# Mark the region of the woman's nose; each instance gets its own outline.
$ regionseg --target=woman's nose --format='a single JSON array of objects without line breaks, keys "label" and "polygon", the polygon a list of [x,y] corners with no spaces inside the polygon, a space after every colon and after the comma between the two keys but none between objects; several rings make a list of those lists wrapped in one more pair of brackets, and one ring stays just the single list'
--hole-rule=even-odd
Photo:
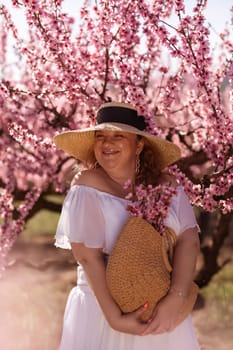
[{"label": "woman's nose", "polygon": [[105,144],[108,144],[113,142],[113,138],[110,136],[105,136],[103,140],[104,145]]}]

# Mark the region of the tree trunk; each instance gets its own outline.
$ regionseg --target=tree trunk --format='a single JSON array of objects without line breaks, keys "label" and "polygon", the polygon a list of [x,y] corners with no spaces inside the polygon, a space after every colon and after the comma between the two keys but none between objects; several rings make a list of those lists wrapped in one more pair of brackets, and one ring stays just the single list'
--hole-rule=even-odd
[{"label": "tree trunk", "polygon": [[221,263],[219,261],[220,251],[224,244],[225,239],[230,233],[230,224],[233,217],[231,213],[224,215],[220,212],[217,212],[215,224],[213,228],[212,227],[213,214],[206,215],[206,212],[204,215],[204,220],[201,214],[200,224],[202,231],[203,238],[201,238],[202,244],[201,250],[203,257],[203,265],[197,276],[196,280],[199,286],[203,287],[207,285],[215,274],[223,268],[229,261],[229,258]]}]

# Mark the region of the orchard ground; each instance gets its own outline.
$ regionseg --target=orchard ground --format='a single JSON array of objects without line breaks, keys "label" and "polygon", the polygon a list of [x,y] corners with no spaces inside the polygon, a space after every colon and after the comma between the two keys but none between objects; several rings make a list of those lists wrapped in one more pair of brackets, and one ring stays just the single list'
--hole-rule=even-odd
[{"label": "orchard ground", "polygon": [[[53,247],[53,236],[47,234],[31,236],[26,233],[21,235],[18,239],[10,255],[11,264],[0,280],[0,308],[1,312],[0,327],[0,349],[5,350],[57,350],[61,331],[63,313],[67,297],[70,290],[76,283],[76,268],[74,260],[70,252]],[[229,264],[213,280],[208,287],[201,291],[196,307],[193,313],[193,319],[197,335],[201,344],[202,350],[228,350],[233,348],[233,334],[232,330],[233,322],[233,264]]]}]

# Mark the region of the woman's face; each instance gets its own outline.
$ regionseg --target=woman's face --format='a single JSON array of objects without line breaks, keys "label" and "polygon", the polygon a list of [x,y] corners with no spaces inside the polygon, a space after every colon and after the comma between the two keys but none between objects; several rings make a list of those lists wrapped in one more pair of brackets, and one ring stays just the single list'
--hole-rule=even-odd
[{"label": "woman's face", "polygon": [[135,165],[136,155],[140,153],[144,145],[143,141],[138,139],[136,135],[125,132],[113,131],[96,131],[95,137],[94,150],[95,156],[98,163],[107,171],[120,171],[124,174],[133,175],[135,171]]}]

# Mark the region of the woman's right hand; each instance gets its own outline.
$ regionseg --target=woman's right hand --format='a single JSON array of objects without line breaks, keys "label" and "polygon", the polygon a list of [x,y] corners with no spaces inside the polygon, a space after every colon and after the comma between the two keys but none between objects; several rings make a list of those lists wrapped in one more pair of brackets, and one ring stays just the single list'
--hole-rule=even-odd
[{"label": "woman's right hand", "polygon": [[125,314],[121,314],[116,318],[110,321],[110,326],[115,330],[120,332],[132,334],[137,335],[142,335],[148,326],[148,323],[145,323],[140,320],[140,317],[145,310],[144,306],[140,307],[140,308],[133,312]]}]

